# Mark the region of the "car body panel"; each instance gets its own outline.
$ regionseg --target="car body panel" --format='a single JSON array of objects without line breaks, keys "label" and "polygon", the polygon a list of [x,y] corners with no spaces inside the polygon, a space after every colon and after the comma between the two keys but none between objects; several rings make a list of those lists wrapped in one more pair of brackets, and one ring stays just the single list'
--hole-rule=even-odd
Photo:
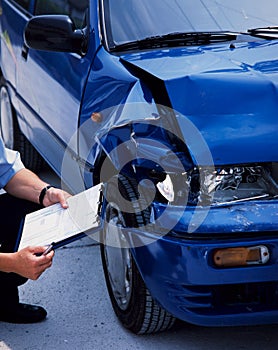
[{"label": "car body panel", "polygon": [[[202,134],[211,152],[215,165],[226,164],[237,164],[249,162],[270,161],[277,159],[278,153],[276,137],[278,130],[276,114],[278,107],[277,91],[278,87],[278,61],[273,55],[273,50],[278,50],[278,43],[237,44],[235,49],[231,50],[228,44],[219,46],[183,49],[177,49],[138,54],[126,56],[122,59],[163,81],[171,102],[173,109],[190,119]],[[255,153],[253,147],[255,143],[258,146]],[[180,125],[182,133],[185,128]]]}]

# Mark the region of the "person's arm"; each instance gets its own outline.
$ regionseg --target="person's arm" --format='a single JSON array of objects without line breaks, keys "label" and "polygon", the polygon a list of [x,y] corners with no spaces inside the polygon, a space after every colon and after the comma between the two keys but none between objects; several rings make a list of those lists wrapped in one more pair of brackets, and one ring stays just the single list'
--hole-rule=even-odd
[{"label": "person's arm", "polygon": [[[42,180],[35,174],[29,170],[24,168],[17,172],[11,179],[4,188],[6,192],[16,197],[32,201],[32,202],[39,203],[39,198],[41,191],[49,184]],[[52,187],[46,191],[43,201],[43,206],[48,206],[59,202],[63,208],[68,208],[66,200],[70,195],[66,192],[56,188]]]},{"label": "person's arm", "polygon": [[[13,196],[41,204],[39,201],[40,195],[42,191],[48,184],[42,180],[34,173],[24,167],[17,153],[10,150],[3,150],[3,144],[0,140],[0,152],[2,147],[2,153],[6,155],[6,159],[2,162],[6,162],[6,166],[5,171],[2,175],[0,185],[4,188],[6,192]],[[24,277],[36,280],[45,270],[51,266],[54,252],[52,251],[46,255],[37,256],[45,251],[46,247],[28,247],[26,248],[14,253],[0,253],[0,271],[9,273],[11,272],[16,273]],[[42,204],[48,206],[59,202],[64,209],[68,207],[66,200],[70,195],[66,192],[56,188],[49,188],[45,193]]]},{"label": "person's arm", "polygon": [[52,265],[52,260],[54,255],[54,251],[52,251],[46,255],[37,256],[36,254],[42,254],[47,247],[27,247],[18,252],[14,253],[0,253],[0,271],[9,273],[11,272],[16,273],[28,279],[37,280],[44,271]]}]

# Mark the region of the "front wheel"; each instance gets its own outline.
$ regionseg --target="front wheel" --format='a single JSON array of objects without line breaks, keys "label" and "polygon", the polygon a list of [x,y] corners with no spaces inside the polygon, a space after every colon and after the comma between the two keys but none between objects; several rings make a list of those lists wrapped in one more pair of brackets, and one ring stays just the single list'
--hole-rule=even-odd
[{"label": "front wheel", "polygon": [[[147,223],[150,217],[150,212],[148,208],[138,212],[129,214],[122,212],[121,199],[115,195],[118,184],[123,198],[127,199],[132,202],[138,199],[137,185],[134,181],[123,176],[119,175],[111,180],[108,185],[107,190],[109,201],[106,208],[106,217],[103,234],[103,242],[101,246],[101,253],[102,261],[107,287],[113,308],[118,318],[125,327],[136,334],[148,334],[167,330],[171,328],[175,322],[175,318],[162,308],[158,304],[153,298],[147,288],[139,272],[128,245],[122,229],[128,226],[137,227]],[[141,198],[142,208],[146,208],[144,205]]]}]

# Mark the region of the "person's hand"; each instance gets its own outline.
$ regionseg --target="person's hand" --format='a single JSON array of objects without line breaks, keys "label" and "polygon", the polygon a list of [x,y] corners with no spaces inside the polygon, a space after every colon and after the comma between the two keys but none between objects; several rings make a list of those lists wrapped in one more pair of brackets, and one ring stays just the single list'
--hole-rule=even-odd
[{"label": "person's hand", "polygon": [[71,195],[68,193],[62,190],[57,188],[51,187],[46,192],[43,200],[43,204],[46,208],[47,207],[56,203],[60,203],[63,208],[68,208],[67,202],[66,201]]},{"label": "person's hand", "polygon": [[43,272],[52,265],[52,260],[54,255],[54,251],[52,251],[46,255],[39,256],[36,254],[42,254],[47,247],[27,247],[13,254],[13,272],[14,272],[24,277],[29,279],[36,280],[40,277]]}]

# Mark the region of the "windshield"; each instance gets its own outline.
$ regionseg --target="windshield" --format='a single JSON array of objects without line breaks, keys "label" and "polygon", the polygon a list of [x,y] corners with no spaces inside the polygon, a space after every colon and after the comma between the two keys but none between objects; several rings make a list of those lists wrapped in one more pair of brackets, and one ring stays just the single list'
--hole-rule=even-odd
[{"label": "windshield", "polygon": [[109,47],[115,47],[115,46],[144,39],[149,37],[160,36],[171,33],[214,32],[222,31],[237,32],[246,32],[248,29],[262,27],[278,26],[278,11],[277,0],[266,0],[262,1],[250,0],[103,0],[103,9],[105,21],[106,38]]}]

